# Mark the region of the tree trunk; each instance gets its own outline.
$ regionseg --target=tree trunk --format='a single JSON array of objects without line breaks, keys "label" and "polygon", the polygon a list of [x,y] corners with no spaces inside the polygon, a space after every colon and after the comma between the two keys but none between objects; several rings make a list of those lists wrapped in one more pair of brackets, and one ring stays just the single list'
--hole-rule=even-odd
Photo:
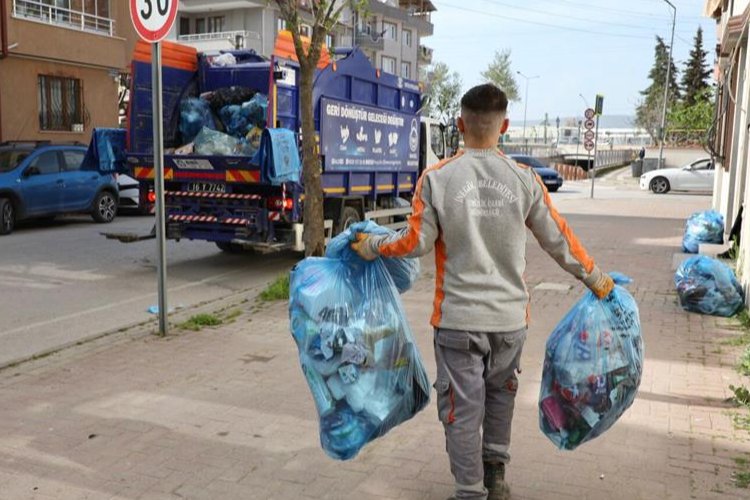
[{"label": "tree trunk", "polygon": [[313,92],[313,83],[316,64],[301,64],[301,82],[300,95],[302,130],[303,178],[305,193],[303,218],[304,226],[303,240],[305,244],[305,256],[324,256],[325,245],[323,198],[323,191],[321,181],[322,168],[318,151],[314,121]]}]

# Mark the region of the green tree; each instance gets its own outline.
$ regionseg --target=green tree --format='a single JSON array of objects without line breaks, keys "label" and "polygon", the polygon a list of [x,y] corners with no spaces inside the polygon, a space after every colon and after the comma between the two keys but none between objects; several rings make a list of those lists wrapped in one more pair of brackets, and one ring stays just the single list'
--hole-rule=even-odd
[{"label": "green tree", "polygon": [[495,52],[493,60],[489,64],[487,69],[481,73],[482,78],[487,82],[495,84],[505,92],[509,101],[514,102],[520,101],[520,96],[517,83],[514,76],[511,66],[511,52],[509,48],[504,50]]},{"label": "green tree", "polygon": [[689,106],[695,105],[700,95],[704,94],[705,90],[709,88],[709,79],[711,71],[708,67],[706,60],[708,52],[703,49],[703,32],[700,26],[694,39],[694,46],[686,63],[682,81],[682,85],[684,92],[684,102]]},{"label": "green tree", "polygon": [[303,214],[304,224],[303,238],[306,256],[323,256],[325,248],[324,216],[323,207],[323,190],[321,181],[322,167],[316,140],[317,136],[314,123],[313,86],[316,69],[322,53],[322,47],[328,34],[334,30],[344,9],[361,10],[363,6],[362,0],[351,3],[347,1],[327,0],[312,0],[310,7],[311,19],[308,23],[312,28],[309,44],[303,43],[300,27],[302,23],[300,13],[302,9],[298,0],[274,0],[280,11],[281,17],[285,20],[287,30],[291,31],[296,54],[300,68],[300,106],[302,127],[303,179],[305,191],[304,210]]},{"label": "green tree", "polygon": [[457,116],[460,108],[460,100],[462,88],[462,82],[458,73],[450,70],[447,64],[439,62],[424,71],[422,79],[425,85],[424,102],[423,107],[426,114],[431,117],[439,120],[446,124],[453,118]]},{"label": "green tree", "polygon": [[658,140],[664,100],[664,90],[667,83],[667,73],[670,66],[668,109],[680,100],[680,91],[677,81],[677,70],[673,61],[669,57],[669,46],[665,44],[663,39],[657,36],[656,40],[654,64],[649,73],[650,85],[641,92],[642,98],[636,109],[636,124],[646,130],[654,141]]},{"label": "green tree", "polygon": [[714,90],[708,86],[703,89],[695,96],[693,104],[688,104],[687,98],[674,106],[670,111],[668,121],[669,127],[673,129],[688,130],[708,130],[711,126],[714,119]]}]

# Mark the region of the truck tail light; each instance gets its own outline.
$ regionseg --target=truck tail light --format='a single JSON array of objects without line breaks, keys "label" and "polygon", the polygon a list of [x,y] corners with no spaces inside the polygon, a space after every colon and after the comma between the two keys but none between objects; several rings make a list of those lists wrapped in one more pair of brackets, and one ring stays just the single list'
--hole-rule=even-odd
[{"label": "truck tail light", "polygon": [[289,211],[293,209],[293,200],[290,198],[274,197],[268,198],[268,209],[273,210],[280,210]]},{"label": "truck tail light", "polygon": [[156,196],[155,192],[151,191],[150,191],[147,196],[147,198],[148,202],[152,204],[156,202]]}]

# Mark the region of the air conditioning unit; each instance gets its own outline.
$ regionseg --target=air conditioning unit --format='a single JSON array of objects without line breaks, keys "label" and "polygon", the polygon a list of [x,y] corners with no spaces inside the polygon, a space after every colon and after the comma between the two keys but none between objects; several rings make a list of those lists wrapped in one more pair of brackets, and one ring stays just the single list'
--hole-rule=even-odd
[{"label": "air conditioning unit", "polygon": [[71,130],[75,133],[80,133],[84,132],[84,124],[73,124]]}]

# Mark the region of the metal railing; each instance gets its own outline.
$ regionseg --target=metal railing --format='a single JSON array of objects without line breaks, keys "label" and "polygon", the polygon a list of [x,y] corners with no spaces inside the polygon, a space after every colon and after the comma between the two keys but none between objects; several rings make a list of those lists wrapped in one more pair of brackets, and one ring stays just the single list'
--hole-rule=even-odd
[{"label": "metal railing", "polygon": [[229,31],[182,35],[178,35],[178,40],[189,43],[194,42],[208,41],[225,40],[225,39],[234,41],[238,37],[242,37],[245,41],[250,40],[260,40],[261,36],[259,33],[250,31],[237,30],[235,31]]},{"label": "metal railing", "polygon": [[15,18],[31,20],[57,26],[61,26],[82,31],[99,33],[114,36],[115,20],[87,13],[83,11],[49,5],[37,0],[13,0],[13,14]]}]

